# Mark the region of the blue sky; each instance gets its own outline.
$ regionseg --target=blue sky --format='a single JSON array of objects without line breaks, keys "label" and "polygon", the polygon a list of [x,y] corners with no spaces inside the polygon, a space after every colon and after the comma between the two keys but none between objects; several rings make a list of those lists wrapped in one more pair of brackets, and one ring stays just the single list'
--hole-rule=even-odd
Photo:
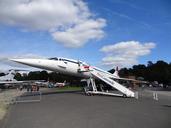
[{"label": "blue sky", "polygon": [[[165,0],[107,0],[103,1],[95,0],[64,0],[64,2],[57,0],[53,0],[54,3],[47,1],[42,4],[41,0],[27,4],[20,1],[22,0],[15,0],[18,2],[11,2],[8,0],[2,2],[0,9],[0,56],[1,60],[0,65],[0,69],[9,67],[3,62],[4,58],[29,57],[51,57],[58,56],[82,60],[104,69],[109,69],[116,66],[125,67],[123,66],[129,67],[135,64],[145,64],[150,60],[152,61],[163,60],[167,62],[171,62],[170,52],[171,46],[171,0]],[[11,11],[5,8],[7,6],[11,7]],[[28,0],[24,0],[23,1],[28,2]]]}]

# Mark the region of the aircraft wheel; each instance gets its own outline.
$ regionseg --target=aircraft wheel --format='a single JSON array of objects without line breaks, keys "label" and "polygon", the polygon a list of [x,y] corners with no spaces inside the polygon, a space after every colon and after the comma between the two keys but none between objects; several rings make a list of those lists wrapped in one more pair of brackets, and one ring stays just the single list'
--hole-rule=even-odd
[{"label": "aircraft wheel", "polygon": [[125,94],[123,94],[123,97],[126,98],[128,96]]}]

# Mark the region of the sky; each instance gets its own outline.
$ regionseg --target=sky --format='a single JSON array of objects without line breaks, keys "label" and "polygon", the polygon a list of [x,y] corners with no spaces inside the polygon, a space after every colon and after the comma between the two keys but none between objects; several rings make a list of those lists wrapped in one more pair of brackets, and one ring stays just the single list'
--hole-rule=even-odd
[{"label": "sky", "polygon": [[171,15],[171,0],[92,0],[13,0],[15,1],[7,0],[0,0],[0,69],[6,69],[22,67],[23,66],[12,63],[7,60],[7,58],[37,58],[60,57],[72,58],[73,59],[85,61],[90,64],[107,70],[117,66],[122,67],[130,67],[136,64],[147,64],[148,61],[156,62],[158,60],[163,60],[169,63],[171,62]]}]

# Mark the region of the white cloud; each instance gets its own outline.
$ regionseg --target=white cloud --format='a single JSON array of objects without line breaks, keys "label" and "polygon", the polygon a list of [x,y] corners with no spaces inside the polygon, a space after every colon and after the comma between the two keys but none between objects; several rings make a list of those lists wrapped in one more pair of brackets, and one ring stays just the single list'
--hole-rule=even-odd
[{"label": "white cloud", "polygon": [[103,37],[104,33],[102,29],[106,24],[105,20],[101,18],[94,18],[92,13],[90,11],[86,3],[81,0],[17,0],[13,1],[9,0],[1,0],[0,3],[0,23],[2,23],[8,25],[17,26],[27,30],[38,30],[49,31],[57,42],[63,43],[65,46],[70,47],[78,47],[82,46],[91,39],[99,39]]},{"label": "white cloud", "polygon": [[138,58],[142,56],[144,56],[150,54],[151,50],[152,49],[156,47],[155,43],[151,42],[146,43],[142,43],[138,41],[127,41],[125,42],[120,42],[112,45],[108,45],[101,48],[100,51],[104,52],[106,55],[102,60],[102,61],[104,65],[114,66],[121,66],[119,67],[126,66],[130,66],[138,63]]},{"label": "white cloud", "polygon": [[[100,29],[105,26],[105,20],[101,19],[97,19],[99,20],[94,21],[96,20],[90,20],[84,21],[84,22],[79,24],[72,28],[67,29],[66,31],[61,31],[63,32],[59,31],[53,33],[54,40],[55,39],[60,42],[62,42],[65,46],[70,47],[79,47],[86,43],[88,40],[93,39],[100,39],[104,36],[104,32]],[[69,42],[71,43],[68,43]]]}]

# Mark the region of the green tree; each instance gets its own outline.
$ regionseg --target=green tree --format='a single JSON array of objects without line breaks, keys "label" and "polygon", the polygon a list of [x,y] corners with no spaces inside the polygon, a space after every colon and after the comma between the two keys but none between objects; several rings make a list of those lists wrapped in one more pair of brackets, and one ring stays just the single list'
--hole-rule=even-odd
[{"label": "green tree", "polygon": [[16,73],[14,77],[14,79],[18,80],[19,81],[23,80],[23,79],[20,73]]},{"label": "green tree", "polygon": [[4,73],[0,73],[0,76],[4,76],[6,74]]}]

